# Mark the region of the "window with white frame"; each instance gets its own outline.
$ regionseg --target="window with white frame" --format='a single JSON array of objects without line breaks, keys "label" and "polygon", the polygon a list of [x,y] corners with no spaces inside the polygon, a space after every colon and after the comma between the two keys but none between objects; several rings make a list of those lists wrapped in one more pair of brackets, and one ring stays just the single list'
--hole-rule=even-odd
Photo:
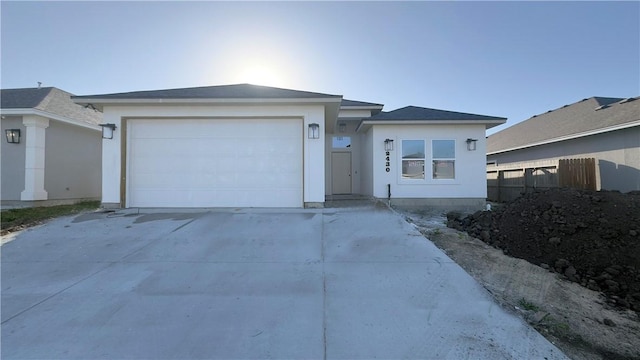
[{"label": "window with white frame", "polygon": [[416,179],[425,180],[425,140],[402,140],[402,179]]},{"label": "window with white frame", "polygon": [[349,148],[351,147],[351,137],[349,136],[333,136],[332,139],[332,148],[336,148],[340,149]]},{"label": "window with white frame", "polygon": [[432,140],[432,178],[437,180],[440,179],[455,179],[455,140]]}]

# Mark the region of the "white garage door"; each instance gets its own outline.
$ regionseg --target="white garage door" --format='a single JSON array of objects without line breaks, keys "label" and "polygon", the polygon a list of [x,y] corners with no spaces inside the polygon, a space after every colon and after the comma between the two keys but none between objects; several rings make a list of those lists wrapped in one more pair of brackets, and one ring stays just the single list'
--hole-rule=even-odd
[{"label": "white garage door", "polygon": [[303,207],[302,119],[236,119],[222,120],[180,119],[162,120],[128,120],[128,148],[127,207]]}]

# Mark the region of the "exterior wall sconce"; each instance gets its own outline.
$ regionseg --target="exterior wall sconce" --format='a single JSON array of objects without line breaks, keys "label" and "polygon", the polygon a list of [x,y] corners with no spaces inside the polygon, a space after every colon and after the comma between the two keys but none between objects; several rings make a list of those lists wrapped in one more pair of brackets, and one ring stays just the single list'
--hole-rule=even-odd
[{"label": "exterior wall sconce", "polygon": [[466,141],[467,146],[467,150],[470,151],[475,151],[476,149],[476,145],[477,139],[468,138]]},{"label": "exterior wall sconce", "polygon": [[7,129],[5,130],[6,138],[8,143],[12,143],[19,144],[20,142],[20,136],[21,132],[20,129]]},{"label": "exterior wall sconce", "polygon": [[312,123],[308,125],[308,138],[311,139],[319,139],[319,124],[315,123]]},{"label": "exterior wall sconce", "polygon": [[113,133],[116,129],[116,125],[114,124],[109,123],[107,124],[100,124],[98,125],[102,127],[102,138],[105,139],[113,139]]},{"label": "exterior wall sconce", "polygon": [[346,124],[344,123],[340,123],[338,127],[340,133],[344,133],[346,130]]},{"label": "exterior wall sconce", "polygon": [[390,139],[385,139],[384,143],[385,151],[393,151],[393,146],[394,140]]}]

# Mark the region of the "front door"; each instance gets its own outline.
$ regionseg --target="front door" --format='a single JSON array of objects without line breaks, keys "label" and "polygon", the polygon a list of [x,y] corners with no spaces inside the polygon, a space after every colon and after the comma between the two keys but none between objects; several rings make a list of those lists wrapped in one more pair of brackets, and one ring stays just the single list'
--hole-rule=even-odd
[{"label": "front door", "polygon": [[351,194],[352,190],[351,175],[351,152],[333,152],[331,160],[332,178],[332,194]]}]

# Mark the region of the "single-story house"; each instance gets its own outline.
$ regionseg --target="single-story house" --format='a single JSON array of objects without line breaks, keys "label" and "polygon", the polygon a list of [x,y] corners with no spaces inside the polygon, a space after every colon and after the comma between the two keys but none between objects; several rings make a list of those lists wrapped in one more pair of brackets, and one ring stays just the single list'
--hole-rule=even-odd
[{"label": "single-story house", "polygon": [[1,199],[3,208],[13,207],[38,206],[72,203],[83,200],[99,200],[101,196],[101,175],[102,145],[100,124],[103,115],[96,110],[78,105],[71,100],[72,94],[53,87],[34,88],[2,89],[0,93],[0,103],[1,125],[3,137],[1,148],[2,153],[1,170]]},{"label": "single-story house", "polygon": [[596,190],[615,190],[626,192],[640,190],[640,98],[636,97],[626,98],[592,97],[533,117],[489,136],[487,140],[487,160],[490,167],[500,167],[507,168],[514,164],[520,167],[527,163],[542,165],[555,162],[561,159],[594,158],[596,162]]},{"label": "single-story house", "polygon": [[381,104],[342,99],[342,96],[244,84],[82,96],[73,97],[76,103],[103,111],[105,126],[114,131],[112,138],[103,140],[103,207],[321,207],[329,197],[344,194],[355,194],[390,200],[395,203],[456,205],[477,208],[483,207],[486,197],[485,160],[485,129],[506,122],[504,118],[414,107],[408,107],[385,113]]}]

